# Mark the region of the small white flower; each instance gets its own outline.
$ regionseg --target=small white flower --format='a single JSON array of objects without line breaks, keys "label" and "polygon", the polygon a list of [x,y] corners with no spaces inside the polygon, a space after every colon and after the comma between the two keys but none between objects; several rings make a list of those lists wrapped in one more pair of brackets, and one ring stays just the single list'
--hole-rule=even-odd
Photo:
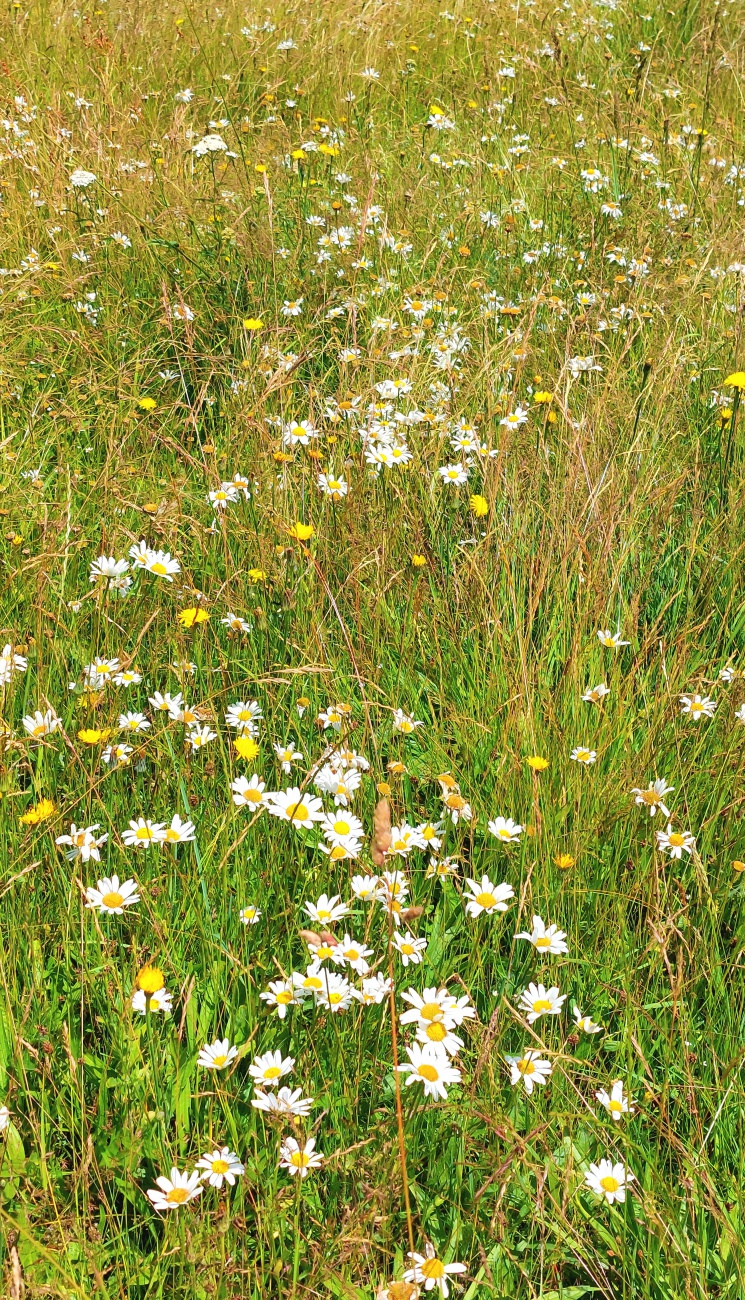
[{"label": "small white flower", "polygon": [[84,189],[95,183],[97,178],[93,173],[78,167],[71,174],[69,178],[71,185],[75,188],[80,188]]},{"label": "small white flower", "polygon": [[590,1164],[589,1169],[585,1176],[585,1183],[597,1195],[605,1198],[606,1202],[611,1205],[616,1202],[623,1203],[626,1197],[626,1189],[629,1183],[634,1180],[634,1175],[621,1163],[613,1163],[607,1159],[603,1159],[597,1164]]},{"label": "small white flower", "polygon": [[104,878],[98,881],[97,887],[87,887],[86,892],[86,907],[95,909],[104,914],[123,914],[124,910],[140,901],[136,882],[132,879],[120,883],[118,876],[114,875],[110,878]]},{"label": "small white flower", "polygon": [[576,1004],[573,1008],[573,1018],[578,1029],[585,1033],[592,1034],[601,1032],[602,1028],[600,1025],[595,1023],[589,1015],[583,1015],[579,1008]]},{"label": "small white flower", "polygon": [[186,1173],[180,1173],[178,1169],[173,1167],[170,1172],[170,1179],[162,1175],[156,1179],[157,1189],[148,1189],[147,1195],[156,1210],[161,1212],[178,1208],[201,1194],[203,1190],[198,1172]]},{"label": "small white flower", "polygon": [[596,1098],[608,1112],[613,1120],[618,1122],[624,1114],[633,1114],[633,1102],[625,1094],[623,1082],[619,1079],[612,1083],[610,1094],[604,1090],[600,1089],[595,1094]]},{"label": "small white flower", "polygon": [[567,953],[568,949],[565,940],[567,935],[555,925],[546,926],[541,916],[533,914],[533,927],[532,932],[520,932],[515,935],[515,939],[527,939],[539,952],[549,955],[557,955]]},{"label": "small white flower", "polygon": [[526,1014],[527,1022],[532,1025],[543,1015],[551,1015],[555,1016],[560,1014],[567,995],[560,995],[558,987],[554,986],[547,990],[542,983],[538,985],[530,983],[520,996],[519,1006]]},{"label": "small white flower", "polygon": [[552,1072],[551,1062],[540,1057],[540,1052],[529,1048],[522,1057],[508,1056],[505,1059],[510,1068],[510,1081],[513,1086],[517,1086],[522,1080],[526,1093],[531,1095],[536,1085],[545,1086]]},{"label": "small white flower", "polygon": [[223,1070],[234,1061],[238,1054],[238,1048],[230,1043],[227,1038],[206,1045],[200,1049],[196,1064],[208,1069],[217,1070]]},{"label": "small white flower", "polygon": [[201,1180],[214,1188],[221,1189],[224,1180],[231,1187],[236,1183],[236,1178],[244,1174],[245,1168],[236,1155],[227,1146],[203,1155],[196,1163],[196,1169],[202,1169]]}]

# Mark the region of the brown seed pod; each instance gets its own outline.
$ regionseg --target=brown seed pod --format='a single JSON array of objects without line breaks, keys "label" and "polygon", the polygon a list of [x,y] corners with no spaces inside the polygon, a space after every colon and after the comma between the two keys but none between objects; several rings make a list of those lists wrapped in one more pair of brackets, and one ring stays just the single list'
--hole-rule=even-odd
[{"label": "brown seed pod", "polygon": [[414,905],[404,910],[400,914],[402,919],[408,922],[409,921],[419,918],[424,912],[424,908],[418,905]]},{"label": "brown seed pod", "polygon": [[383,865],[385,855],[391,846],[391,823],[390,808],[387,798],[381,798],[376,805],[373,820],[373,833],[371,849],[371,857],[374,864],[379,867]]},{"label": "brown seed pod", "polygon": [[326,930],[321,932],[321,941],[326,944],[330,944],[332,946],[337,946],[339,941],[333,934]]},{"label": "brown seed pod", "polygon": [[301,929],[299,932],[299,936],[308,944],[314,947],[317,947],[321,945],[322,937],[312,930]]}]

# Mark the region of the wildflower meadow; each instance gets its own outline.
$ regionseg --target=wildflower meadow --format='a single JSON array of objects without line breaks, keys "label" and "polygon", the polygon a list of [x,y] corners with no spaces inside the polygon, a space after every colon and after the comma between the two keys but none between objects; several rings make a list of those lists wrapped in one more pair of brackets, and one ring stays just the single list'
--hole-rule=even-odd
[{"label": "wildflower meadow", "polygon": [[745,1137],[745,422],[745,125],[743,0],[690,0],[670,9],[641,0],[510,0],[293,3],[12,0],[0,20],[0,1267],[3,1296],[119,1300],[475,1300],[742,1300]]}]

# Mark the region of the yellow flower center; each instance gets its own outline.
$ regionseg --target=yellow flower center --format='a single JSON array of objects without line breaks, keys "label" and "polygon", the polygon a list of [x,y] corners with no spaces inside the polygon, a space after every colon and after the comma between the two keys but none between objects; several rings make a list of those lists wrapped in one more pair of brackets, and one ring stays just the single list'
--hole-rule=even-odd
[{"label": "yellow flower center", "polygon": [[428,1025],[426,1031],[427,1037],[430,1041],[441,1042],[446,1038],[448,1032],[446,1026],[441,1022],[435,1021]]},{"label": "yellow flower center", "polygon": [[177,1205],[182,1204],[188,1200],[188,1190],[182,1187],[173,1187],[166,1195],[166,1199],[168,1203]]},{"label": "yellow flower center", "polygon": [[287,1005],[291,1003],[293,999],[293,995],[291,991],[285,990],[277,994],[276,1001],[278,1005]]},{"label": "yellow flower center", "polygon": [[619,1189],[620,1185],[619,1181],[612,1175],[607,1175],[600,1179],[600,1186],[607,1192],[614,1193]]},{"label": "yellow flower center", "polygon": [[227,1054],[223,1053],[219,1053],[213,1057],[213,1062],[216,1067],[221,1067],[225,1065],[227,1061]]},{"label": "yellow flower center", "polygon": [[414,300],[411,304],[412,310],[418,312],[423,309],[423,304],[418,300]]},{"label": "yellow flower center", "polygon": [[247,721],[251,720],[253,715],[251,711],[247,709],[239,710],[237,717],[239,721]]},{"label": "yellow flower center", "polygon": [[180,836],[179,832],[173,828],[167,828],[165,838],[167,842],[171,843],[175,843],[179,842]]},{"label": "yellow flower center", "polygon": [[350,948],[343,954],[348,961],[353,962],[358,960],[360,955],[359,950],[352,948]]},{"label": "yellow flower center", "polygon": [[281,1076],[282,1071],[277,1065],[266,1067],[264,1074],[264,1078],[268,1080],[271,1079],[275,1079]]},{"label": "yellow flower center", "polygon": [[488,908],[494,905],[496,901],[494,894],[487,891],[482,891],[477,894],[476,899],[477,904],[483,908]]},{"label": "yellow flower center", "polygon": [[693,713],[699,713],[703,711],[703,705],[698,702],[693,702],[690,711]]},{"label": "yellow flower center", "polygon": [[674,832],[669,835],[668,840],[670,846],[675,847],[682,847],[685,843],[683,835],[676,832]]},{"label": "yellow flower center", "polygon": [[426,1259],[420,1267],[421,1272],[425,1278],[437,1279],[442,1278],[445,1274],[445,1267],[441,1260],[437,1258]]},{"label": "yellow flower center", "polygon": [[145,826],[146,827],[139,827],[136,832],[136,838],[140,840],[149,840],[153,838],[152,832],[149,827]]},{"label": "yellow flower center", "polygon": [[307,976],[303,983],[303,987],[313,989],[323,989],[323,982],[319,976]]},{"label": "yellow flower center", "polygon": [[124,898],[122,894],[116,891],[112,891],[103,895],[102,902],[103,906],[112,909],[120,907],[124,901]]},{"label": "yellow flower center", "polygon": [[332,1005],[337,1005],[343,1001],[344,996],[342,993],[334,991],[329,994],[329,1003]]},{"label": "yellow flower center", "polygon": [[319,920],[329,920],[331,916],[331,912],[325,909],[317,908],[317,915]]},{"label": "yellow flower center", "polygon": [[400,946],[400,951],[405,955],[409,955],[414,954],[415,950],[414,946],[403,941]]},{"label": "yellow flower center", "polygon": [[301,802],[288,806],[287,810],[288,816],[291,820],[304,821],[308,819],[308,811],[305,805]]},{"label": "yellow flower center", "polygon": [[536,1072],[534,1063],[530,1060],[523,1058],[517,1063],[517,1067],[521,1074],[529,1076]]},{"label": "yellow flower center", "polygon": [[257,788],[250,788],[243,792],[244,801],[249,802],[261,802],[262,798],[262,794]]},{"label": "yellow flower center", "polygon": [[434,1021],[443,1019],[444,1012],[442,1006],[437,1002],[424,1003],[421,1008],[420,1013],[421,1018],[430,1021]]},{"label": "yellow flower center", "polygon": [[217,1174],[223,1174],[227,1172],[229,1168],[229,1163],[221,1158],[212,1161],[211,1167],[213,1172]]},{"label": "yellow flower center", "polygon": [[533,1002],[532,1007],[535,1012],[545,1012],[551,1010],[551,1002],[547,999],[541,999],[539,998]]},{"label": "yellow flower center", "polygon": [[341,835],[346,835],[350,833],[351,826],[345,820],[336,820],[333,827],[335,833]]},{"label": "yellow flower center", "polygon": [[656,791],[650,790],[646,791],[642,792],[641,797],[642,801],[648,806],[655,807],[660,803],[660,795]]},{"label": "yellow flower center", "polygon": [[418,1066],[418,1075],[428,1081],[433,1082],[438,1080],[439,1076],[438,1070],[433,1066],[427,1063],[423,1063]]},{"label": "yellow flower center", "polygon": [[33,736],[43,736],[46,732],[46,723],[38,724],[32,731]]},{"label": "yellow flower center", "polygon": [[623,1113],[623,1109],[622,1105],[619,1101],[615,1100],[611,1100],[608,1107],[610,1113],[615,1114],[619,1114]]},{"label": "yellow flower center", "polygon": [[290,1157],[290,1163],[295,1167],[299,1169],[307,1166],[309,1162],[308,1157],[304,1151],[294,1151]]},{"label": "yellow flower center", "polygon": [[167,575],[167,567],[161,562],[159,561],[152,564],[152,572],[162,576]]},{"label": "yellow flower center", "polygon": [[536,938],[534,942],[536,948],[541,949],[545,949],[551,946],[552,939],[547,936],[541,936]]},{"label": "yellow flower center", "polygon": [[511,832],[505,828],[501,828],[498,833],[498,837],[504,840],[509,840],[511,837]]}]

